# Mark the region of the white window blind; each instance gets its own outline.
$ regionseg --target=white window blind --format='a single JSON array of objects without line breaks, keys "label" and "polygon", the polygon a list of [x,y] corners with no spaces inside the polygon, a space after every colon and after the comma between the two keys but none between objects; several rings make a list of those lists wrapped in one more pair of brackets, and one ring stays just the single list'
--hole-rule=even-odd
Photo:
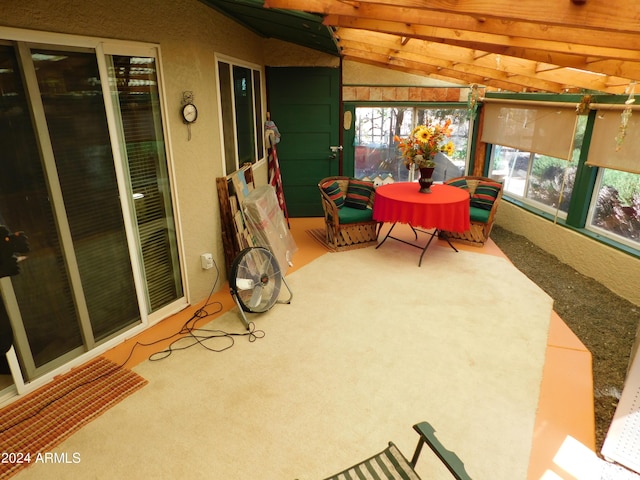
[{"label": "white window blind", "polygon": [[481,140],[486,143],[511,147],[523,151],[537,153],[561,159],[570,160],[577,116],[574,105],[567,104],[549,105],[549,102],[537,104],[533,102],[511,102],[505,103],[485,98],[483,127]]},{"label": "white window blind", "polygon": [[613,169],[634,173],[640,173],[640,111],[635,110],[629,118],[624,137],[617,151],[618,142],[616,138],[620,132],[622,119],[620,110],[598,110],[593,130],[587,161],[587,165]]}]

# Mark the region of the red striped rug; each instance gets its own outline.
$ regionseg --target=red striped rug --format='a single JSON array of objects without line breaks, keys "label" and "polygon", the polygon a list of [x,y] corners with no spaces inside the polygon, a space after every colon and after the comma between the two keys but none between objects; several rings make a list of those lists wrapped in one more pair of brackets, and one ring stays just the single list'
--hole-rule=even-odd
[{"label": "red striped rug", "polygon": [[311,237],[331,252],[336,252],[335,248],[327,243],[326,238],[326,233],[324,229],[317,228],[319,229],[310,229],[306,231]]},{"label": "red striped rug", "polygon": [[58,445],[72,434],[114,405],[145,385],[147,381],[135,373],[99,356],[84,365],[58,377],[51,383],[0,410],[0,456],[0,479],[6,479],[37,460],[38,454],[43,455]]}]

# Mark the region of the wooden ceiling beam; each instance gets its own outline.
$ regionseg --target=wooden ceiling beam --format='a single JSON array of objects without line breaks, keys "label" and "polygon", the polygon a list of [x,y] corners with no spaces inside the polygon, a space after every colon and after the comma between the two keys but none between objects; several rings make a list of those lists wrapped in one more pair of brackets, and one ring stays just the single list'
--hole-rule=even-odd
[{"label": "wooden ceiling beam", "polygon": [[[500,33],[487,33],[445,26],[436,26],[402,22],[395,18],[393,20],[356,17],[341,15],[326,15],[323,24],[330,26],[340,26],[377,31],[383,31],[415,37],[422,37],[441,38],[445,40],[465,41],[499,45],[507,47],[514,47],[587,57],[597,57],[636,61],[640,61],[640,41],[636,39],[639,49],[606,47],[589,44],[569,43],[566,39],[558,40],[553,40],[548,37],[541,39],[533,39],[517,35],[513,30],[503,28]],[[591,37],[595,32],[590,32]]]},{"label": "wooden ceiling beam", "polygon": [[[337,41],[340,46],[356,42],[360,45],[367,44],[374,48],[384,48],[389,52],[396,52],[397,57],[405,55],[409,58],[416,56],[424,58],[425,63],[432,62],[436,64],[440,61],[465,63],[473,68],[486,69],[492,72],[493,78],[502,78],[515,75],[541,81],[535,88],[544,89],[544,82],[549,82],[550,91],[562,91],[568,88],[575,88],[601,91],[611,93],[621,93],[618,84],[629,84],[628,80],[615,78],[612,82],[609,77],[604,75],[594,75],[590,73],[560,68],[554,65],[549,65],[518,58],[499,55],[477,55],[478,52],[470,49],[415,39],[407,45],[401,46],[397,36],[388,34],[340,28],[336,33]],[[521,84],[530,85],[526,82],[521,81]]]},{"label": "wooden ceiling beam", "polygon": [[[640,6],[626,0],[609,0],[604,4],[592,0],[579,7],[569,0],[557,0],[550,9],[549,3],[536,0],[467,0],[463,2],[442,0],[265,0],[265,7],[310,12],[325,15],[324,23],[340,31],[368,32],[395,36],[399,59],[406,51],[409,55],[417,48],[429,48],[428,59],[440,69],[439,60],[447,62],[449,72],[469,68],[488,68],[492,73],[486,77],[501,82],[515,77],[522,88],[542,89],[547,82],[551,91],[557,91],[558,86],[611,93],[623,93],[630,81],[640,81]],[[379,39],[353,38],[353,42],[376,43]],[[526,78],[536,79],[538,86],[532,87]],[[496,59],[501,59],[501,65],[495,65]]]},{"label": "wooden ceiling beam", "polygon": [[457,71],[448,71],[447,69],[424,65],[416,65],[411,62],[394,59],[361,51],[353,50],[347,50],[343,58],[345,60],[349,60],[370,65],[416,75],[425,76],[451,83],[458,84],[463,87],[467,87],[474,84],[479,84],[490,89],[514,92],[526,91],[526,88],[515,83],[503,82],[476,74]]},{"label": "wooden ceiling beam", "polygon": [[551,5],[547,2],[536,0],[467,0],[463,1],[439,0],[362,0],[355,2],[344,2],[332,0],[265,0],[265,7],[300,10],[324,14],[335,13],[338,6],[355,10],[364,10],[364,7],[381,10],[385,7],[390,7],[395,10],[406,9],[414,12],[414,17],[426,16],[435,12],[468,16],[478,22],[486,22],[490,19],[496,19],[500,21],[520,21],[545,25],[555,25],[580,28],[596,28],[604,31],[639,32],[640,3],[626,0],[588,1],[582,5],[578,5],[569,0],[557,0]]},{"label": "wooden ceiling beam", "polygon": [[434,67],[439,74],[455,72],[459,75],[469,76],[474,74],[477,78],[488,79],[502,83],[504,89],[509,84],[511,91],[531,90],[540,91],[563,92],[569,86],[562,84],[510,73],[463,62],[446,60],[442,58],[433,57],[420,53],[411,53],[388,48],[384,46],[350,41],[345,42],[341,41],[340,45],[344,52],[349,52],[350,56],[355,56],[354,52],[363,52],[362,56],[371,55],[377,58],[387,58],[390,63],[403,66],[410,65],[412,69],[422,70],[426,72],[433,72]]},{"label": "wooden ceiling beam", "polygon": [[504,55],[514,58],[524,58],[538,63],[537,69],[541,72],[565,68],[581,70],[614,77],[618,77],[628,84],[630,80],[640,81],[640,62],[624,62],[616,60],[604,58],[586,58],[578,56],[564,55],[549,55],[543,51],[513,48],[505,48],[497,45],[477,44],[466,42],[451,42],[447,41],[446,44],[459,46],[465,48],[480,48],[487,52]]},{"label": "wooden ceiling beam", "polygon": [[519,20],[549,25],[556,25],[595,28],[603,28],[607,30],[616,31],[638,32],[638,18],[640,18],[640,3],[626,0],[588,1],[583,4],[579,5],[569,0],[557,0],[552,3],[536,0],[469,0],[460,1],[436,0],[360,0],[359,4],[383,5],[395,7],[405,7],[425,12],[438,11],[450,14],[454,13],[468,15],[481,21],[489,18]]},{"label": "wooden ceiling beam", "polygon": [[[619,49],[632,54],[640,49],[640,25],[636,22],[634,29],[628,32],[608,29],[606,23],[588,27],[582,23],[574,26],[567,24],[553,25],[548,22],[534,23],[527,18],[521,19],[506,16],[480,18],[476,16],[457,13],[452,10],[445,11],[433,10],[422,12],[401,3],[396,5],[395,0],[382,4],[362,2],[355,6],[332,0],[265,0],[265,7],[300,10],[326,15],[335,15],[385,21],[391,19],[398,23],[445,28],[456,31],[483,34],[508,35],[513,38],[545,41],[553,41],[568,45],[601,47],[607,49]],[[538,2],[547,9],[552,9],[543,2]],[[571,0],[558,0],[569,4]]]},{"label": "wooden ceiling beam", "polygon": [[[334,27],[342,27],[398,35],[407,36],[494,53],[498,53],[520,58],[583,70],[590,70],[599,73],[640,80],[640,51],[634,52],[629,57],[635,57],[635,61],[620,61],[618,55],[612,60],[608,57],[597,56],[606,52],[596,49],[591,50],[588,57],[571,52],[571,48],[563,48],[561,52],[542,48],[544,43],[536,44],[529,41],[525,43],[514,41],[511,36],[464,35],[450,29],[438,29],[438,31],[414,25],[408,25],[397,22],[362,19],[329,15],[325,19],[325,23]],[[557,46],[559,42],[547,42],[547,47],[551,48]],[[517,44],[528,45],[533,48],[516,47]]]}]

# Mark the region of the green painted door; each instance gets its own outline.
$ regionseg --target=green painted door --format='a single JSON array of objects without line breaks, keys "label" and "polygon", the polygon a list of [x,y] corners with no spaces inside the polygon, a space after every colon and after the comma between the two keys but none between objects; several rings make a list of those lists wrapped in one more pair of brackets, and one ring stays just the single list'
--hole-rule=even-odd
[{"label": "green painted door", "polygon": [[290,217],[302,217],[323,216],[317,184],[324,177],[339,174],[340,150],[333,154],[331,147],[339,146],[339,126],[340,72],[339,68],[305,67],[270,67],[267,71],[268,109],[281,135],[281,140],[276,147],[282,175],[285,199]]}]

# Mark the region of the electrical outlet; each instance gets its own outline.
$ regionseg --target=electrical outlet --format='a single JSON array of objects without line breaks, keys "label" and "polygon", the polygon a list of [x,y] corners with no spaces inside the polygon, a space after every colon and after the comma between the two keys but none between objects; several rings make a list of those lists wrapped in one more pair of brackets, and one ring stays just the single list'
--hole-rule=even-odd
[{"label": "electrical outlet", "polygon": [[213,267],[213,257],[211,253],[205,253],[201,255],[201,265],[203,269],[209,269]]}]

